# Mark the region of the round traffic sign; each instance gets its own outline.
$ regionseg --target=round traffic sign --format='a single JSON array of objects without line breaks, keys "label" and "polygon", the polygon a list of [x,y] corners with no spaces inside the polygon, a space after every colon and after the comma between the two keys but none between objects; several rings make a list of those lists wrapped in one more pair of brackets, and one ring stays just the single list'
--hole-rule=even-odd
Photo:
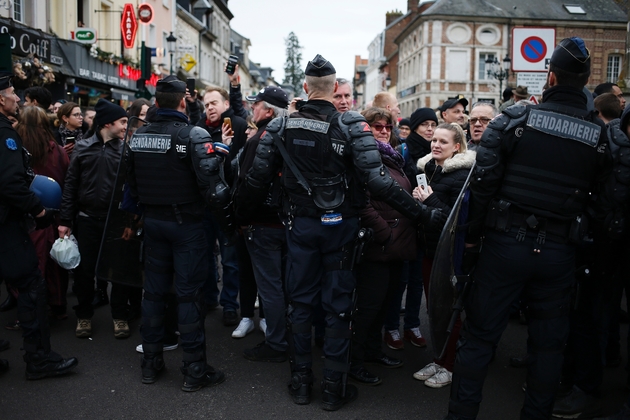
[{"label": "round traffic sign", "polygon": [[150,4],[146,3],[144,3],[138,6],[138,14],[140,22],[144,24],[148,24],[152,22],[154,16],[154,12],[153,8]]},{"label": "round traffic sign", "polygon": [[531,63],[537,63],[543,60],[547,53],[547,46],[545,42],[539,37],[535,36],[530,36],[523,41],[521,47],[521,54],[525,60]]}]

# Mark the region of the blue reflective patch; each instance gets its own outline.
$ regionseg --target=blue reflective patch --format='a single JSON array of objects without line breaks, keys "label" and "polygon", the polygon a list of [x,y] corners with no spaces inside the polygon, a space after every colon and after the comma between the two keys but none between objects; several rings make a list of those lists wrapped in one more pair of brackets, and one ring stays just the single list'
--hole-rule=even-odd
[{"label": "blue reflective patch", "polygon": [[10,150],[16,150],[18,149],[17,144],[15,140],[11,138],[7,138],[5,141],[5,143],[6,147]]}]

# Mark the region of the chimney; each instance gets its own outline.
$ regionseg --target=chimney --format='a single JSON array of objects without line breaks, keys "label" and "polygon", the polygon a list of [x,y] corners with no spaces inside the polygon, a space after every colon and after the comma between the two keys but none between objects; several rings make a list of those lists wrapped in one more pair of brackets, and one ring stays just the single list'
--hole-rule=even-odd
[{"label": "chimney", "polygon": [[419,0],[408,0],[408,4],[407,8],[408,12],[412,12],[415,13],[418,9]]},{"label": "chimney", "polygon": [[388,26],[394,21],[403,15],[403,13],[397,10],[394,10],[394,11],[386,13],[386,27]]},{"label": "chimney", "polygon": [[421,14],[435,3],[435,1],[433,0],[424,0],[423,2],[422,0],[418,11]]}]

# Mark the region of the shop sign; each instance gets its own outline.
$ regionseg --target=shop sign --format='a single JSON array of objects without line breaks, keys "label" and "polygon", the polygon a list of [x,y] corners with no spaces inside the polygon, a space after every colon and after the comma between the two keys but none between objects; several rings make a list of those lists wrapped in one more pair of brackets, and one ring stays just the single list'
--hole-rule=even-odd
[{"label": "shop sign", "polygon": [[36,56],[45,61],[49,61],[50,57],[51,42],[49,38],[38,36],[35,32],[27,31],[18,27],[12,27],[0,21],[0,33],[9,33],[11,39],[10,43],[12,52],[13,53],[19,56],[25,56],[31,54],[38,55]]},{"label": "shop sign", "polygon": [[134,6],[130,3],[126,3],[124,6],[121,21],[121,30],[124,48],[129,49],[134,48],[136,34],[137,34],[138,25],[135,14]]},{"label": "shop sign", "polygon": [[70,31],[70,39],[86,44],[94,44],[97,40],[97,34],[96,29],[90,28],[78,28],[74,31]]}]

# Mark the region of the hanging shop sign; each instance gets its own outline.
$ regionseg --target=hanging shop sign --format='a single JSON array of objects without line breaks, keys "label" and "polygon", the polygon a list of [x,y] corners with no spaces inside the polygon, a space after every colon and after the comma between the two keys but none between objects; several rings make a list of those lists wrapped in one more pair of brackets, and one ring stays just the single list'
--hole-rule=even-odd
[{"label": "hanging shop sign", "polygon": [[137,32],[138,26],[135,14],[134,6],[130,3],[126,3],[124,6],[121,21],[121,30],[124,48],[129,49],[134,48],[135,40]]},{"label": "hanging shop sign", "polygon": [[86,44],[93,44],[97,42],[97,33],[96,29],[90,28],[78,28],[74,31],[70,31],[70,39]]}]

